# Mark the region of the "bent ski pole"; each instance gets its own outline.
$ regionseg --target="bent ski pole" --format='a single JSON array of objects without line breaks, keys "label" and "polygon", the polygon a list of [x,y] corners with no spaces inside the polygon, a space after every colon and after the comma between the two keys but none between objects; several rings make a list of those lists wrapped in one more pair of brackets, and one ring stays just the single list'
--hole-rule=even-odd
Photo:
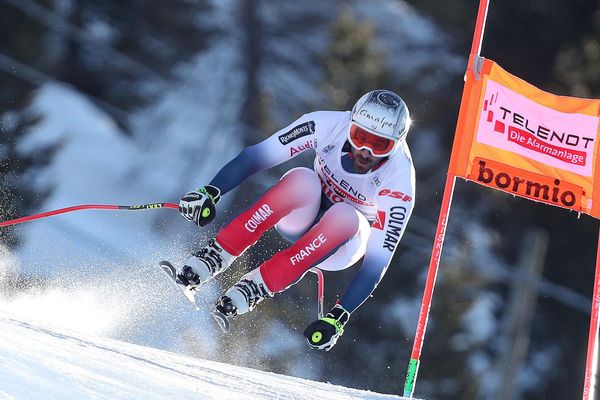
[{"label": "bent ski pole", "polygon": [[313,273],[317,274],[318,282],[318,294],[317,298],[318,312],[318,318],[322,318],[324,315],[323,305],[324,299],[324,277],[323,273],[320,269],[316,268],[313,268],[308,271],[314,272]]},{"label": "bent ski pole", "polygon": [[178,209],[178,205],[173,203],[149,203],[151,204],[131,205],[98,205],[92,204],[80,205],[68,207],[46,212],[35,214],[14,219],[0,222],[0,227],[4,227],[18,224],[56,215],[83,210],[123,210],[130,211],[154,209],[165,208]]}]

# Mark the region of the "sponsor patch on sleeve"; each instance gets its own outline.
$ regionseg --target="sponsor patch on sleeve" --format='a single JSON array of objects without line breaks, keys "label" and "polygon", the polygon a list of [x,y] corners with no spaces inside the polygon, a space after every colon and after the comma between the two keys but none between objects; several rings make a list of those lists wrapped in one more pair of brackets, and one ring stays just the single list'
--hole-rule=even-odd
[{"label": "sponsor patch on sleeve", "polygon": [[314,121],[309,121],[296,126],[289,131],[277,137],[282,145],[286,145],[298,139],[311,134],[314,134],[315,129],[315,125]]}]

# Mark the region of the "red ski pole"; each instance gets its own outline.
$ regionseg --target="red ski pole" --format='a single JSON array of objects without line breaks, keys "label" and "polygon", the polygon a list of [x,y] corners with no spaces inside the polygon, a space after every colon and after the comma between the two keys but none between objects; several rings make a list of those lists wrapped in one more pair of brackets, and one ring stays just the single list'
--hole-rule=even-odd
[{"label": "red ski pole", "polygon": [[173,203],[149,203],[151,204],[133,205],[96,205],[92,204],[72,206],[51,211],[35,214],[1,222],[0,223],[0,227],[10,226],[43,218],[66,213],[83,210],[126,210],[128,211],[143,210],[165,208],[178,209],[178,205]]},{"label": "red ski pole", "polygon": [[323,273],[320,269],[316,268],[311,268],[313,269],[308,270],[316,274],[318,279],[318,294],[317,298],[318,312],[318,318],[322,318],[324,315],[323,302],[324,304],[324,277]]}]

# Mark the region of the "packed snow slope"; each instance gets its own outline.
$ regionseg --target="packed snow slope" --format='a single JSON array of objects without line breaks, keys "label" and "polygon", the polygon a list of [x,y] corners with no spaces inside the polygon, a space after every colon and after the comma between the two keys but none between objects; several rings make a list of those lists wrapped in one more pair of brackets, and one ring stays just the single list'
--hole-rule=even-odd
[{"label": "packed snow slope", "polygon": [[124,400],[179,399],[213,399],[217,400],[240,399],[402,399],[396,396],[379,394],[239,367],[200,359],[105,338],[101,338],[41,324],[6,311],[0,311],[0,400],[23,400],[44,399],[48,400],[99,399]]}]

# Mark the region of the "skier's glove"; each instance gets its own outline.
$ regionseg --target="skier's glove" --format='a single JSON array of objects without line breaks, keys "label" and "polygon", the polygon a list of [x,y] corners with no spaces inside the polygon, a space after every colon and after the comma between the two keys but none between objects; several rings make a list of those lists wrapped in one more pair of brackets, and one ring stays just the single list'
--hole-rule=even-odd
[{"label": "skier's glove", "polygon": [[217,204],[220,199],[220,190],[216,187],[211,185],[207,185],[200,188],[196,191],[188,192],[181,197],[179,205],[179,211],[186,219],[192,221],[201,227],[205,226],[214,220],[216,212],[215,209],[215,204]]},{"label": "skier's glove", "polygon": [[317,320],[312,323],[305,329],[304,334],[310,347],[314,349],[329,351],[336,343],[339,337],[343,334],[345,325],[349,319],[350,313],[346,310],[338,303],[326,315],[326,316]]}]

